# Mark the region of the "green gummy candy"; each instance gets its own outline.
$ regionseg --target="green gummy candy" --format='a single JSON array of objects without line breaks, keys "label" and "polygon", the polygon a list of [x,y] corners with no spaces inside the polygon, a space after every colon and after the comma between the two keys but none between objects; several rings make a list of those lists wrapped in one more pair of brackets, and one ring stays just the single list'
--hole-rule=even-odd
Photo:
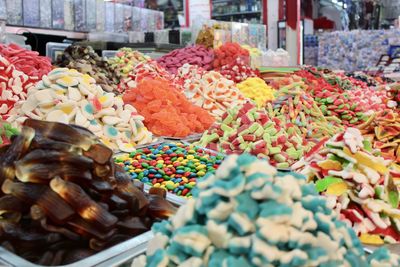
[{"label": "green gummy candy", "polygon": [[329,96],[326,100],[327,103],[332,103],[335,101],[331,98]]},{"label": "green gummy candy", "polygon": [[286,159],[283,155],[279,154],[275,154],[274,157],[274,158],[278,163],[282,163],[286,161]]},{"label": "green gummy candy", "polygon": [[276,154],[281,152],[281,148],[279,147],[273,147],[269,148],[270,155],[271,154]]},{"label": "green gummy candy", "polygon": [[231,132],[234,130],[232,128],[225,124],[223,124],[222,123],[221,128],[224,132]]},{"label": "green gummy candy", "polygon": [[364,149],[370,152],[372,152],[372,147],[371,142],[370,142],[367,140],[363,140],[362,143],[363,141],[363,145]]},{"label": "green gummy candy", "polygon": [[229,114],[228,115],[223,121],[223,124],[229,124],[233,121],[233,117]]},{"label": "green gummy candy", "polygon": [[277,168],[289,168],[289,163],[285,162],[280,162],[282,163],[277,163]]},{"label": "green gummy candy", "polygon": [[315,185],[318,192],[320,192],[324,191],[331,185],[337,183],[342,182],[342,179],[340,178],[335,177],[331,176],[328,176],[322,179],[317,181]]}]

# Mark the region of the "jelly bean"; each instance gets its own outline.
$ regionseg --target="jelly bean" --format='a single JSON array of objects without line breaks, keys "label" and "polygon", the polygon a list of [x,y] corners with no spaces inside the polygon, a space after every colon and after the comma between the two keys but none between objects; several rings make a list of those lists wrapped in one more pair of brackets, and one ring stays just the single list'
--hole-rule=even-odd
[{"label": "jelly bean", "polygon": [[[223,157],[214,153],[208,152],[193,145],[186,145],[182,143],[164,143],[160,145],[152,145],[143,149],[139,149],[135,152],[116,157],[115,162],[120,165],[125,167],[125,171],[129,173],[133,169],[138,176],[130,176],[134,179],[137,179],[147,184],[160,187],[164,188],[169,192],[187,197],[189,197],[192,189],[196,186],[197,180],[209,173],[214,173],[220,164]],[[181,157],[176,157],[171,161],[167,160],[169,154],[162,154],[158,156],[159,160],[153,160],[152,156],[161,151],[173,150],[174,149],[176,155]],[[206,164],[210,163],[216,165],[215,169],[209,170]],[[135,162],[140,162],[140,165],[135,166]],[[172,167],[168,167],[170,162]],[[218,159],[219,163],[215,163]]]}]

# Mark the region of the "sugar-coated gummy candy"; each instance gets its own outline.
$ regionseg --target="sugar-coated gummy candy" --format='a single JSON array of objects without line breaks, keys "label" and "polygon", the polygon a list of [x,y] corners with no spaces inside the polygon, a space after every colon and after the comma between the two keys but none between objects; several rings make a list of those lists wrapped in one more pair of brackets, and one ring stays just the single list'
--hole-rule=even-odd
[{"label": "sugar-coated gummy candy", "polygon": [[251,99],[256,103],[258,108],[265,106],[267,102],[273,100],[274,98],[274,91],[272,87],[268,86],[265,82],[265,81],[260,78],[256,77],[250,77],[240,83],[237,84],[237,86],[240,90],[246,97]]},{"label": "sugar-coated gummy candy", "polygon": [[110,92],[104,92],[102,88],[96,84],[94,78],[86,74],[82,74],[73,69],[62,68],[58,68],[51,71],[48,75],[44,75],[41,81],[38,82],[34,88],[30,90],[26,100],[18,102],[10,112],[10,116],[7,120],[17,127],[28,118],[58,122],[75,124],[87,128],[100,138],[102,142],[114,150],[133,151],[135,145],[150,143],[153,139],[152,135],[143,124],[144,118],[138,114],[137,110],[132,105],[124,104],[122,98]]},{"label": "sugar-coated gummy candy", "polygon": [[400,201],[398,185],[394,182],[400,175],[399,169],[394,166],[392,161],[386,160],[375,153],[380,151],[374,151],[369,141],[364,138],[358,129],[349,127],[342,133],[336,135],[330,139],[322,141],[322,145],[293,165],[292,169],[299,171],[315,183],[319,192],[326,197],[329,206],[337,212],[342,220],[351,225],[363,243],[383,244],[385,242],[400,242],[399,200]]},{"label": "sugar-coated gummy candy", "polygon": [[14,65],[16,69],[31,77],[35,77],[36,79],[40,79],[44,75],[51,71],[52,67],[50,59],[47,57],[39,56],[39,52],[27,50],[13,43],[8,45],[0,44],[0,55],[6,58],[10,63]]},{"label": "sugar-coated gummy candy", "polygon": [[209,71],[212,67],[212,63],[214,59],[214,53],[212,49],[208,49],[201,45],[196,45],[178,49],[174,50],[167,54],[157,59],[157,62],[171,73],[174,74],[177,72],[177,69],[186,63],[199,66]]},{"label": "sugar-coated gummy candy", "polygon": [[241,59],[246,65],[250,65],[249,58],[249,51],[243,48],[237,43],[234,43],[228,42],[219,47],[219,48],[215,49],[215,58],[213,64],[214,68],[219,70],[222,66],[236,63],[236,59]]},{"label": "sugar-coated gummy candy", "polygon": [[214,118],[205,110],[193,104],[186,98],[184,94],[177,89],[174,84],[162,79],[157,79],[145,78],[137,84],[136,88],[126,91],[123,97],[124,101],[133,105],[145,119],[145,124],[154,134],[162,136],[185,137],[191,134],[197,133],[201,133],[208,129],[214,122]]},{"label": "sugar-coated gummy candy", "polygon": [[21,71],[17,70],[16,68],[7,58],[0,55],[0,116],[5,120],[8,116],[9,112],[14,106],[17,102],[22,100],[26,100],[28,90],[33,87],[39,79],[37,76],[30,76]]},{"label": "sugar-coated gummy candy", "polygon": [[254,70],[251,66],[249,66],[244,59],[239,57],[227,64],[222,66],[218,69],[217,70],[224,76],[229,79],[235,81],[233,82],[239,83],[245,80],[250,77],[257,77],[259,74],[258,70]]},{"label": "sugar-coated gummy candy", "polygon": [[154,238],[148,243],[147,256],[134,260],[132,266],[256,266],[379,266],[395,266],[400,264],[399,256],[390,253],[383,247],[367,258],[360,242],[353,230],[340,220],[328,205],[327,200],[317,194],[314,185],[308,184],[304,176],[291,172],[283,173],[279,172],[265,161],[246,154],[240,156],[233,155],[226,158],[214,175],[210,175],[199,181],[191,199],[176,212],[168,221],[164,221],[153,226]]},{"label": "sugar-coated gummy candy", "polygon": [[83,74],[87,74],[94,78],[97,84],[101,86],[104,91],[111,92],[116,90],[119,80],[107,61],[103,60],[90,46],[72,45],[67,47],[62,55],[56,63],[57,67],[63,67],[71,69],[75,69]]},{"label": "sugar-coated gummy candy", "polygon": [[302,137],[300,129],[295,124],[283,122],[277,118],[270,118],[264,108],[259,109],[252,103],[248,102],[242,106],[231,108],[207,131],[203,135],[198,143],[200,146],[209,148],[227,154],[237,154],[248,153],[263,158],[267,158],[272,165],[282,168],[287,168],[302,157],[304,153],[308,152],[311,148],[313,144]]},{"label": "sugar-coated gummy candy", "polygon": [[245,103],[246,99],[236,86],[234,82],[226,78],[218,72],[214,71],[207,71],[199,67],[187,64],[186,64],[179,68],[175,77],[175,81],[182,86],[184,93],[189,100],[196,105],[201,107],[206,110],[212,115],[217,118],[221,117],[224,112],[229,108],[233,106],[238,106]]},{"label": "sugar-coated gummy candy", "polygon": [[132,179],[136,179],[153,187],[164,189],[171,193],[187,198],[191,198],[192,194],[192,189],[195,188],[197,181],[206,175],[215,172],[224,157],[218,154],[193,145],[188,145],[181,143],[168,142],[156,145],[151,145],[142,149],[138,149],[134,152],[116,157],[116,162],[122,166]]}]

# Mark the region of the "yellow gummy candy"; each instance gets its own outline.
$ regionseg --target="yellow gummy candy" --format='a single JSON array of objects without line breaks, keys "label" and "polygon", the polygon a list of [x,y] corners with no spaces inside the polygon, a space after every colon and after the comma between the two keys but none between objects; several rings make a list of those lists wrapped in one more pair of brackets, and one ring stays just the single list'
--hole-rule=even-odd
[{"label": "yellow gummy candy", "polygon": [[364,244],[379,245],[384,244],[384,242],[380,236],[378,235],[372,234],[374,235],[363,233],[365,234],[361,234],[359,238],[362,243]]},{"label": "yellow gummy candy", "polygon": [[387,167],[382,164],[372,160],[368,155],[363,152],[357,152],[354,154],[352,154],[350,150],[346,147],[345,146],[343,151],[348,155],[355,159],[356,159],[358,164],[361,164],[373,169],[382,174],[384,174],[388,173],[389,169],[388,171]]},{"label": "yellow gummy candy", "polygon": [[320,162],[319,161],[318,166],[325,170],[335,170],[339,171],[342,170],[342,167],[340,162],[331,160],[326,160],[322,162]]},{"label": "yellow gummy candy", "polygon": [[328,186],[326,193],[329,195],[340,196],[347,191],[348,187],[346,183],[344,182],[338,182],[340,183],[335,183]]},{"label": "yellow gummy candy", "polygon": [[63,106],[61,109],[64,113],[69,114],[73,111],[74,107],[71,105],[66,105],[68,106]]},{"label": "yellow gummy candy", "polygon": [[108,96],[104,95],[99,98],[99,102],[103,104],[106,100],[107,102]]}]

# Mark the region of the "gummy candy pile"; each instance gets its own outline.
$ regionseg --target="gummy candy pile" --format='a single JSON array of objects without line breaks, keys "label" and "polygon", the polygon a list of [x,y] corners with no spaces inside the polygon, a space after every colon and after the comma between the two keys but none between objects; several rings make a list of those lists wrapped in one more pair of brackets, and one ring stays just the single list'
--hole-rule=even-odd
[{"label": "gummy candy pile", "polygon": [[322,141],[313,149],[313,153],[308,154],[301,160],[293,165],[291,168],[307,176],[309,180],[314,181],[319,192],[327,197],[328,206],[340,213],[342,219],[354,228],[363,243],[381,244],[385,242],[400,242],[400,234],[399,229],[400,221],[398,217],[400,215],[399,204],[400,199],[398,186],[394,183],[400,175],[399,169],[395,167],[391,161],[375,155],[370,142],[364,139],[359,130],[355,128],[347,128],[345,132],[337,135],[330,139]]},{"label": "gummy candy pile", "polygon": [[206,70],[211,70],[212,66],[212,63],[214,59],[214,53],[212,49],[208,49],[201,45],[196,45],[178,49],[174,50],[171,52],[158,59],[157,58],[157,62],[171,73],[176,75],[178,68],[185,64],[189,64],[196,65]]},{"label": "gummy candy pile", "polygon": [[108,93],[104,92],[100,86],[96,84],[94,79],[86,74],[82,74],[77,71],[64,68],[58,68],[51,71],[48,75],[44,75],[41,81],[36,84],[35,88],[31,90],[26,100],[18,102],[10,112],[10,116],[7,121],[18,127],[22,122],[28,118],[50,121],[75,124],[86,128],[94,133],[105,144],[114,150],[133,151],[135,145],[148,143],[153,140],[152,135],[143,124],[143,117],[139,115],[134,107],[128,104],[124,104],[121,98],[110,92]]},{"label": "gummy candy pile", "polygon": [[287,121],[292,123],[299,127],[304,137],[310,139],[318,139],[327,136],[331,136],[343,130],[340,120],[334,116],[325,116],[317,105],[312,96],[307,93],[302,89],[303,83],[298,82],[280,88],[276,93],[276,99],[267,105],[268,114],[271,118],[276,117],[283,121]]},{"label": "gummy candy pile", "polygon": [[256,156],[268,159],[271,164],[280,168],[286,168],[301,158],[305,152],[309,150],[313,144],[302,138],[300,129],[292,123],[285,123],[277,118],[270,118],[264,109],[259,109],[252,103],[249,102],[242,106],[230,109],[212,126],[210,130],[206,131],[199,142],[199,145],[205,147],[227,154],[236,154],[249,153]]},{"label": "gummy candy pile", "polygon": [[369,120],[363,124],[359,125],[358,127],[365,138],[370,141],[375,149],[379,149],[383,157],[387,159],[393,159],[396,163],[400,163],[400,114],[392,110],[385,110],[373,114]]},{"label": "gummy candy pile", "polygon": [[218,72],[214,71],[206,71],[196,66],[186,64],[179,68],[175,79],[176,83],[181,84],[182,87],[187,98],[194,104],[203,108],[216,118],[220,118],[225,111],[230,107],[243,105],[245,103],[246,99],[236,87],[234,82],[226,78]]},{"label": "gummy candy pile", "polygon": [[243,94],[247,97],[251,99],[256,103],[258,108],[265,106],[267,102],[273,100],[274,98],[274,91],[272,87],[268,86],[265,82],[265,81],[260,78],[256,77],[250,77],[238,84],[237,85],[237,86]]},{"label": "gummy candy pile", "polygon": [[138,83],[136,88],[126,91],[123,97],[124,102],[132,104],[145,119],[145,125],[155,134],[161,136],[184,137],[196,133],[201,133],[208,129],[214,122],[214,118],[205,110],[191,103],[173,84],[161,79],[145,78]]},{"label": "gummy candy pile", "polygon": [[25,100],[27,97],[27,92],[29,88],[34,87],[35,83],[39,80],[38,77],[31,77],[20,71],[4,57],[0,55],[0,117],[6,119],[10,110],[11,110],[18,101]]},{"label": "gummy candy pile", "polygon": [[400,258],[382,247],[366,258],[361,244],[353,230],[338,218],[328,205],[327,200],[316,193],[314,185],[308,184],[303,176],[292,172],[281,173],[264,161],[248,155],[233,155],[226,158],[214,175],[210,175],[198,182],[197,189],[193,190],[193,198],[180,208],[174,216],[168,220],[154,225],[152,229],[156,236],[148,243],[147,258],[143,256],[134,260],[132,266],[256,266],[376,266],[380,265],[395,266],[400,264]]},{"label": "gummy candy pile", "polygon": [[136,65],[142,62],[150,61],[150,57],[146,56],[138,51],[134,50],[130,48],[122,48],[120,49],[119,49],[115,56],[115,57],[109,59],[108,62],[113,70],[120,79],[122,78],[126,78]]},{"label": "gummy candy pile", "polygon": [[39,52],[27,50],[17,45],[17,44],[12,43],[8,45],[0,44],[0,55],[6,58],[16,69],[33,78],[37,79],[41,79],[43,75],[44,75],[51,71],[52,67],[50,60],[48,57],[39,56]]}]

